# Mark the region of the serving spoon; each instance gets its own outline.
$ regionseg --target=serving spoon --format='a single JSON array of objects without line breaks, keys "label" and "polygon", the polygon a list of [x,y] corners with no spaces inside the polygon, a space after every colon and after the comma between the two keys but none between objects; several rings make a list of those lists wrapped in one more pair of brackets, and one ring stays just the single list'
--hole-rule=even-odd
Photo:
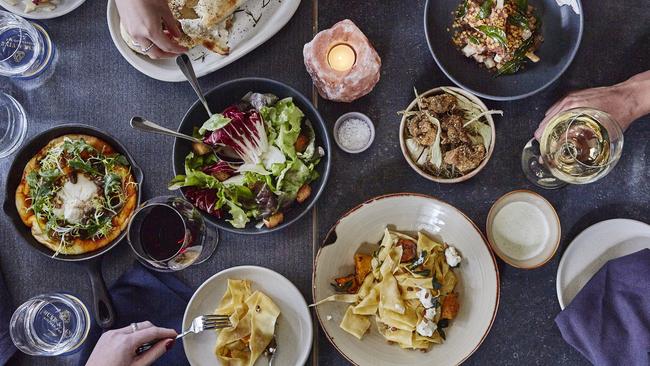
[{"label": "serving spoon", "polygon": [[188,135],[174,131],[159,125],[145,118],[138,116],[134,116],[130,121],[130,126],[134,129],[146,132],[170,136],[182,139],[203,145],[214,152],[222,160],[230,164],[237,165],[243,163],[237,156],[230,152],[228,147],[224,146],[213,146],[205,144],[201,139]]},{"label": "serving spoon", "polygon": [[210,118],[213,114],[201,89],[193,67],[191,60],[187,54],[182,54],[176,57],[176,62],[178,66],[192,87],[199,99],[203,105]]}]

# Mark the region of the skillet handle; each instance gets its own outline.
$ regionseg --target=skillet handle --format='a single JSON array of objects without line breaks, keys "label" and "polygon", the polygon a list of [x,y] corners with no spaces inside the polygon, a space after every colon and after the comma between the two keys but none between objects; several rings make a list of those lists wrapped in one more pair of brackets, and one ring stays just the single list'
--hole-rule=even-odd
[{"label": "skillet handle", "polygon": [[108,329],[113,326],[116,318],[111,298],[108,292],[102,275],[101,266],[101,257],[96,258],[85,261],[85,265],[90,281],[93,294],[93,313],[97,324],[103,329]]}]

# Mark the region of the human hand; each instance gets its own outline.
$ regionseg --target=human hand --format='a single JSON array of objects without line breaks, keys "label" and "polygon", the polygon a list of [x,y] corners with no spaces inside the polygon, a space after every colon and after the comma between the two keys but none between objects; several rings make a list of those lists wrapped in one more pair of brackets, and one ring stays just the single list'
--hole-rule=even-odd
[{"label": "human hand", "polygon": [[618,123],[624,132],[629,127],[634,120],[650,112],[648,108],[648,100],[650,100],[650,72],[646,72],[635,76],[622,83],[611,86],[593,88],[572,92],[557,102],[547,110],[545,117],[535,132],[535,138],[539,140],[545,127],[548,123],[556,114],[569,109],[580,107],[587,107],[594,108],[609,113]]},{"label": "human hand", "polygon": [[[173,38],[177,38],[181,36],[181,31],[178,22],[173,16],[166,0],[116,0],[116,5],[123,25],[133,40],[139,44],[142,50],[146,50],[150,45],[154,45],[145,53],[153,59],[173,57],[188,50],[184,47],[180,46]],[[166,30],[162,30],[164,25]]]},{"label": "human hand", "polygon": [[[85,366],[145,366],[151,364],[163,355],[166,351],[172,347],[175,338],[177,334],[176,330],[156,327],[149,321],[138,323],[136,332],[131,325],[120,329],[112,330],[106,332],[101,336],[87,362]],[[150,349],[139,355],[136,355],[136,349],[143,344],[156,340],[161,340]]]}]

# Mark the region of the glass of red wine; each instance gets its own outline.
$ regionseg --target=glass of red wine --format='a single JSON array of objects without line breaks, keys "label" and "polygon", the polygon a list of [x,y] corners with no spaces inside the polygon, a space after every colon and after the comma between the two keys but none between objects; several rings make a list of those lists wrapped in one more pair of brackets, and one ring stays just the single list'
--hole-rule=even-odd
[{"label": "glass of red wine", "polygon": [[128,241],[140,262],[150,269],[165,272],[179,271],[191,265],[202,263],[209,259],[216,249],[219,238],[218,231],[206,224],[200,212],[191,204],[180,197],[172,196],[163,196],[154,198],[144,203],[134,214],[129,224],[127,233]]}]

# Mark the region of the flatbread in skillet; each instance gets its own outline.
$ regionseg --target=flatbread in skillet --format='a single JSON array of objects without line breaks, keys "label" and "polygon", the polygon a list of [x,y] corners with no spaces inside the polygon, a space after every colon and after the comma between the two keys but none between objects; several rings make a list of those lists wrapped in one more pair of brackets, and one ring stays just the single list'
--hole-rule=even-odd
[{"label": "flatbread in skillet", "polygon": [[[83,254],[97,250],[109,244],[125,230],[137,204],[137,184],[124,157],[118,154],[109,144],[94,136],[74,134],[70,134],[53,139],[35,155],[26,165],[15,195],[16,208],[24,224],[30,228],[35,239],[58,254]],[[101,229],[93,231],[97,226]]]}]

